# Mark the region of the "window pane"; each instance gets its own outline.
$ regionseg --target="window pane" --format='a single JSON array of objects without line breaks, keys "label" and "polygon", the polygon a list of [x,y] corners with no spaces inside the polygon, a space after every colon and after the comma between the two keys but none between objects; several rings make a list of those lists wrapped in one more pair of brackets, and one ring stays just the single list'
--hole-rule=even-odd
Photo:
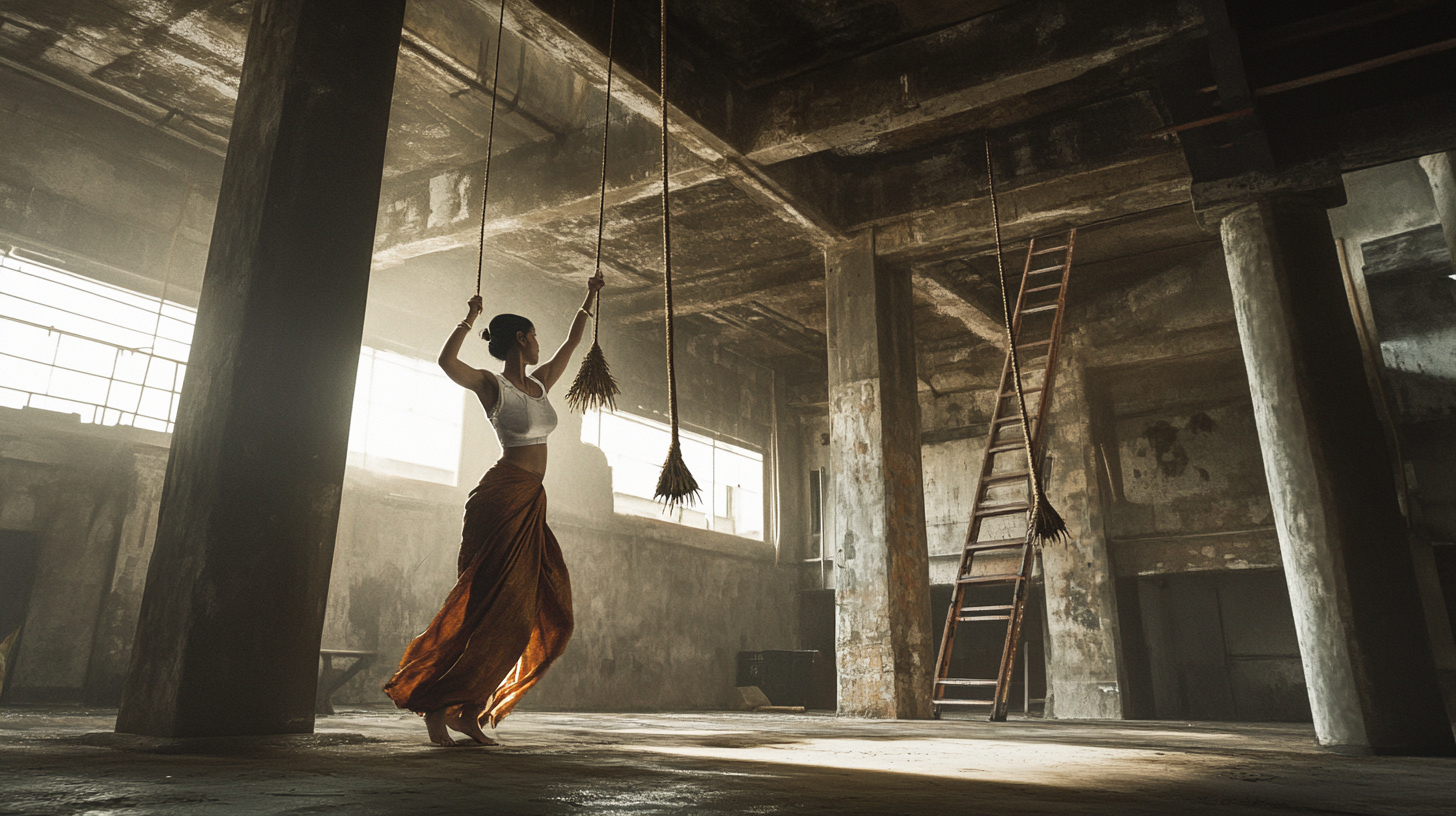
[{"label": "window pane", "polygon": [[50,396],[59,397],[95,405],[105,404],[108,385],[108,380],[103,377],[56,368],[52,372],[48,392]]},{"label": "window pane", "polygon": [[35,393],[46,393],[51,366],[0,354],[0,385],[8,388]]},{"label": "window pane", "polygon": [[582,440],[597,445],[605,454],[612,469],[614,504],[617,513],[657,518],[689,526],[714,529],[754,538],[762,539],[762,456],[756,452],[723,443],[697,433],[680,433],[684,461],[701,486],[699,503],[667,513],[653,495],[670,442],[670,428],[664,423],[638,416],[590,411],[583,418]]},{"label": "window pane", "polygon": [[60,338],[58,351],[55,358],[55,365],[105,377],[110,377],[118,352],[114,347],[72,336],[64,336]]},{"label": "window pane", "polygon": [[23,408],[26,404],[29,394],[11,389],[0,387],[0,406],[12,408]]},{"label": "window pane", "polygon": [[170,390],[161,390],[148,387],[143,389],[140,406],[137,410],[138,414],[148,418],[164,421],[169,420],[171,398],[172,394]]},{"label": "window pane", "polygon": [[118,355],[115,377],[117,380],[140,385],[144,382],[144,378],[150,355],[135,352],[121,351]]},{"label": "window pane", "polygon": [[352,410],[349,449],[357,455],[350,458],[357,465],[410,478],[456,484],[462,434],[464,392],[444,375],[433,362],[366,347],[362,349]]},{"label": "window pane", "polygon": [[113,381],[110,392],[106,401],[107,406],[123,412],[134,412],[138,405],[142,390],[139,385],[118,381]]},{"label": "window pane", "polygon": [[[110,424],[132,424],[167,431],[167,419],[175,412],[176,394],[182,369],[173,363],[154,359],[152,348],[181,360],[187,356],[195,310],[51,267],[7,256],[0,259],[0,389],[4,389],[7,404],[16,401],[15,392],[30,391],[49,395],[47,399],[31,398],[29,404],[41,408],[81,414],[83,421]],[[142,413],[155,415],[146,423],[132,413],[140,402]],[[145,379],[150,387],[144,392],[139,386]]]}]

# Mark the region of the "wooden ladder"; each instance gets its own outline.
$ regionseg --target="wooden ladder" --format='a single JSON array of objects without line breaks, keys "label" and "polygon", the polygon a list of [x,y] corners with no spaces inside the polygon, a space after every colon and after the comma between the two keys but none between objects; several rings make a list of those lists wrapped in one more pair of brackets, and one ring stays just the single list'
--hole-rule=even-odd
[{"label": "wooden ladder", "polygon": [[[933,694],[934,716],[938,718],[946,708],[987,708],[990,721],[1005,721],[1016,652],[1035,553],[1028,540],[1026,522],[1030,490],[1026,445],[1030,444],[1038,467],[1042,461],[1041,435],[1051,400],[1076,233],[1075,228],[1066,234],[1031,240],[1012,313],[1011,338],[1020,357],[1023,389],[1027,399],[1030,439],[1025,439],[1018,409],[1009,348],[1004,365],[972,508],[972,514],[944,630]],[[951,677],[951,659],[958,633],[964,639],[980,640],[1005,634],[998,672],[994,678]],[[1019,567],[983,574],[973,574],[975,556],[988,555]],[[974,586],[977,605],[967,605],[967,594]],[[961,624],[972,625],[960,633]]]}]

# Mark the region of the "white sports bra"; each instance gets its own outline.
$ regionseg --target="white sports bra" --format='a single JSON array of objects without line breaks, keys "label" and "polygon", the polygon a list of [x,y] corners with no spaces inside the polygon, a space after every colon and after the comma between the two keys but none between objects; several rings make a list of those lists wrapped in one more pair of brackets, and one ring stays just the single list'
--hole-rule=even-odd
[{"label": "white sports bra", "polygon": [[556,428],[558,421],[557,415],[547,398],[545,385],[532,375],[527,377],[541,387],[542,397],[532,397],[519,389],[502,375],[491,372],[498,381],[498,395],[494,406],[486,412],[503,448],[520,447],[546,443],[548,435]]}]

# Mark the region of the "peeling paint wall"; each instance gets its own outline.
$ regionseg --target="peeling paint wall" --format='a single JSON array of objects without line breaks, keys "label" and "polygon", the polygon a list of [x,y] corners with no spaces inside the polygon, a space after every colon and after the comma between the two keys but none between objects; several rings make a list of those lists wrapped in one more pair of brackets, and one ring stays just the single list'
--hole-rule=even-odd
[{"label": "peeling paint wall", "polygon": [[[1278,569],[1278,547],[1269,520],[1269,504],[1221,250],[1212,242],[1176,253],[1127,289],[1080,288],[1074,268],[1062,356],[1048,430],[1049,495],[1070,526],[1072,542],[1044,549],[1040,577],[1045,587],[1050,694],[1046,714],[1063,718],[1118,718],[1141,715],[1127,707],[1128,658],[1145,659],[1146,643],[1139,621],[1128,622],[1120,604],[1131,576]],[[976,485],[974,474],[984,449],[999,366],[986,366],[954,392],[921,392],[926,507],[933,584],[950,584],[965,536]],[[975,572],[1013,570],[1014,566],[977,559]]]},{"label": "peeling paint wall", "polygon": [[7,669],[4,702],[116,704],[127,665],[152,540],[169,438],[163,434],[127,428],[105,428],[82,424],[73,416],[43,411],[0,408],[0,529],[33,533],[40,543],[39,558],[21,637]]}]

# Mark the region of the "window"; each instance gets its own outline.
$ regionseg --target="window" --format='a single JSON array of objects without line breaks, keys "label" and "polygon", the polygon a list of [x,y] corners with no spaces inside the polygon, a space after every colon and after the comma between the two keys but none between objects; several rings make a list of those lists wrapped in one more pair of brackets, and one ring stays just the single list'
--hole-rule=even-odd
[{"label": "window", "polygon": [[[0,257],[0,406],[31,407],[79,415],[84,423],[126,425],[172,433],[196,316],[194,309],[20,258],[11,253]],[[456,484],[462,433],[464,391],[449,381],[434,363],[367,347],[361,353],[349,447],[351,464],[404,477]]]},{"label": "window", "polygon": [[172,432],[196,315],[195,310],[173,302],[140,294],[15,256],[13,252],[0,258],[0,405],[17,408],[27,406],[80,415],[82,422],[110,425],[128,425],[166,432]]},{"label": "window", "polygon": [[680,432],[684,460],[702,488],[699,504],[668,511],[653,497],[661,467],[670,443],[670,426],[630,414],[591,410],[583,417],[582,440],[603,450],[613,471],[614,508],[617,513],[660,519],[689,526],[723,532],[757,540],[763,540],[763,454],[690,432]]},{"label": "window", "polygon": [[365,346],[361,351],[349,442],[349,464],[398,476],[453,485],[457,483],[462,434],[465,391],[449,380],[435,363]]},{"label": "window", "polygon": [[821,467],[809,471],[809,544],[806,560],[820,560],[822,556],[823,524],[823,505],[825,473]]}]

